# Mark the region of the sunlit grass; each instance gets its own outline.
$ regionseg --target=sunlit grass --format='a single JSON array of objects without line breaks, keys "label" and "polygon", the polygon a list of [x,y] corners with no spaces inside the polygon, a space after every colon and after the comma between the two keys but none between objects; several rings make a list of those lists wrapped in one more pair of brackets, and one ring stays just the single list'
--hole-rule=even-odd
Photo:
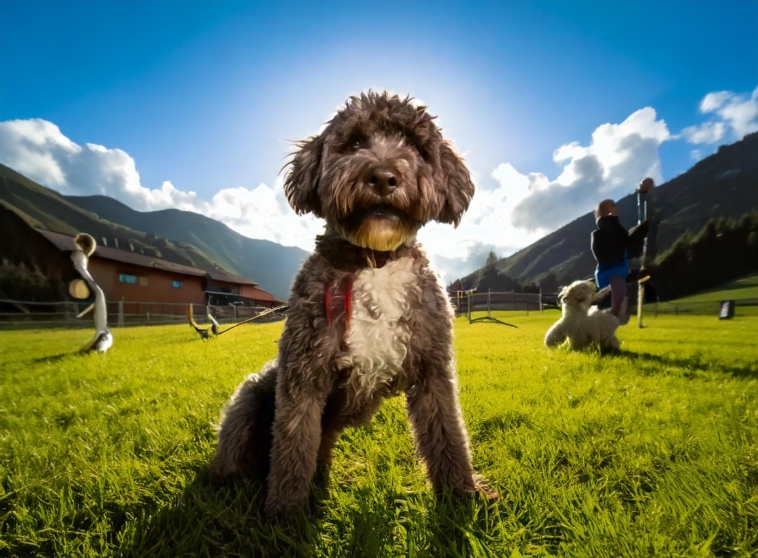
[{"label": "sunlit grass", "polygon": [[0,333],[0,554],[79,556],[306,555],[327,556],[504,556],[562,554],[577,556],[636,555],[752,555],[758,547],[758,316],[720,322],[716,317],[670,316],[646,319],[644,330],[630,325],[618,330],[624,349],[620,356],[545,350],[541,339],[558,312],[543,315],[501,315],[519,328],[457,320],[456,333],[461,402],[471,436],[475,465],[501,493],[501,501],[489,506],[479,500],[466,506],[448,498],[435,499],[415,456],[401,397],[387,402],[369,427],[345,432],[338,445],[329,490],[318,489],[309,509],[289,529],[270,525],[262,515],[258,486],[247,481],[217,488],[203,472],[215,449],[213,426],[223,404],[240,380],[275,354],[282,323],[245,327],[204,342],[187,326],[116,329],[114,348],[106,355],[78,355],[74,350],[89,340],[89,332],[56,330]]},{"label": "sunlit grass", "polygon": [[758,299],[758,275],[750,275],[752,276],[743,277],[728,284],[720,287],[716,289],[712,289],[702,293],[680,299],[674,302],[688,303],[686,302],[703,302],[718,301],[732,299],[736,300],[753,299]]}]

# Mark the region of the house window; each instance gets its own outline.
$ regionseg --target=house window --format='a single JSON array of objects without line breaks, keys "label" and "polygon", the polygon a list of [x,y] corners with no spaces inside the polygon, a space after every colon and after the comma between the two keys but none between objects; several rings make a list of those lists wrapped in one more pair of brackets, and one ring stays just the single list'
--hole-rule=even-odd
[{"label": "house window", "polygon": [[147,277],[131,275],[132,274],[119,273],[119,282],[128,284],[144,286],[148,286],[148,279]]},{"label": "house window", "polygon": [[171,287],[174,288],[181,289],[182,287],[182,281],[171,280]]}]

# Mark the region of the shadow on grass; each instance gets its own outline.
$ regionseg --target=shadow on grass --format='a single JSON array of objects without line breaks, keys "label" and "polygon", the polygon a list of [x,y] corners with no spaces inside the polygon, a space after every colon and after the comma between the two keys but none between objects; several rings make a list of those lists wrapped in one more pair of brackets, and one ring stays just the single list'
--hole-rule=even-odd
[{"label": "shadow on grass", "polygon": [[[125,556],[164,557],[193,556],[312,556],[325,551],[331,555],[366,557],[393,555],[407,555],[411,547],[421,556],[449,557],[470,556],[476,545],[477,533],[486,533],[488,529],[487,512],[482,513],[483,506],[472,499],[459,499],[447,493],[437,496],[431,511],[424,506],[428,501],[416,494],[390,492],[379,498],[375,489],[367,486],[355,499],[358,505],[350,508],[337,521],[325,515],[325,505],[329,498],[329,488],[315,485],[308,509],[290,524],[280,525],[269,521],[263,512],[264,495],[260,481],[240,480],[222,485],[215,484],[204,469],[198,469],[196,477],[172,503],[156,511],[148,510],[130,524],[128,520],[122,525],[117,554]],[[400,538],[397,530],[399,513],[408,519],[399,523],[407,530]]]},{"label": "shadow on grass", "polygon": [[242,479],[223,484],[214,483],[204,467],[197,470],[195,478],[171,504],[154,513],[146,513],[130,528],[125,525],[120,553],[125,556],[152,556],[157,557],[242,555],[247,556],[302,556],[311,554],[317,531],[304,515],[290,525],[281,526],[268,521],[263,512],[264,496],[261,482],[251,479]]},{"label": "shadow on grass", "polygon": [[85,353],[80,350],[76,349],[70,351],[53,355],[31,359],[32,360],[28,361],[34,364],[59,362],[60,361],[67,357],[74,356],[83,356],[87,353]]},{"label": "shadow on grass", "polygon": [[458,498],[448,493],[437,495],[430,511],[423,507],[424,499],[418,494],[399,492],[386,493],[383,501],[376,499],[376,489],[366,487],[356,494],[359,506],[348,511],[341,522],[341,530],[347,531],[345,545],[340,555],[359,557],[402,556],[412,555],[455,558],[482,554],[475,552],[478,541],[488,529],[486,514],[477,515],[482,508],[473,498]]},{"label": "shadow on grass", "polygon": [[740,378],[748,378],[753,379],[758,377],[758,366],[754,363],[747,363],[743,365],[730,365],[716,361],[703,360],[700,355],[694,355],[689,358],[683,358],[667,357],[643,352],[639,353],[623,351],[613,356],[630,359],[642,363],[647,363],[655,365],[654,367],[645,367],[639,370],[646,375],[651,375],[663,372],[664,367],[677,367],[685,370],[685,377],[694,372],[706,372],[725,373]]}]

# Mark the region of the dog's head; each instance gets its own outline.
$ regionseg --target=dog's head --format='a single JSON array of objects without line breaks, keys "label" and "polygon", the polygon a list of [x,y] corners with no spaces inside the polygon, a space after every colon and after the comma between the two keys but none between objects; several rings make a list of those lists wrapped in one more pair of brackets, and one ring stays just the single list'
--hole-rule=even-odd
[{"label": "dog's head", "polygon": [[586,313],[589,309],[596,289],[594,282],[586,281],[576,281],[568,286],[562,288],[559,294],[560,299],[564,309],[574,309],[581,310]]},{"label": "dog's head", "polygon": [[285,192],[290,204],[298,214],[310,213],[323,218],[344,238],[355,245],[382,251],[393,250],[411,239],[423,224],[432,220],[457,225],[474,194],[474,187],[465,163],[445,139],[424,106],[415,105],[410,97],[403,99],[395,94],[370,92],[349,98],[320,134],[299,142],[284,183]]}]

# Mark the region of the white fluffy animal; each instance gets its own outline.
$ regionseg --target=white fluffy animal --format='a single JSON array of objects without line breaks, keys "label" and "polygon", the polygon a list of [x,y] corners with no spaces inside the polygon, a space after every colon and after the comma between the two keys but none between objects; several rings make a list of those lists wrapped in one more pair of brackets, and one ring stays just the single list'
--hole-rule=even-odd
[{"label": "white fluffy animal", "polygon": [[577,350],[584,349],[595,342],[605,349],[619,350],[620,344],[614,333],[620,324],[619,319],[607,310],[599,310],[596,306],[591,307],[595,286],[593,282],[581,281],[576,281],[561,290],[559,297],[562,303],[562,316],[548,331],[545,337],[545,346],[554,347],[568,340],[570,348]]}]

